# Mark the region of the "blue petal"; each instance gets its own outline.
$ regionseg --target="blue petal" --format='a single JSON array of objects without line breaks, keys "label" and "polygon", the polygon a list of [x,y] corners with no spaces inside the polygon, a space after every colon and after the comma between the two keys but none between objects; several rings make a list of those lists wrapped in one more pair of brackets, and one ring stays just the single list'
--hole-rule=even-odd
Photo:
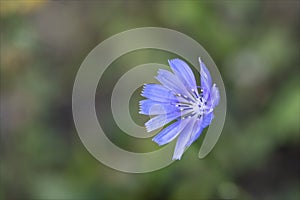
[{"label": "blue petal", "polygon": [[210,94],[209,101],[208,100],[208,105],[212,107],[213,108],[217,105],[218,105],[220,98],[219,89],[215,86],[217,85],[213,84]]},{"label": "blue petal", "polygon": [[200,121],[196,122],[197,123],[194,128],[193,132],[190,138],[188,143],[187,143],[186,147],[189,147],[194,141],[198,139],[202,132],[204,128],[205,128],[209,125],[211,124],[212,120],[214,117],[214,115],[212,111],[211,113],[208,113],[210,114],[203,116],[205,117],[200,118]]},{"label": "blue petal", "polygon": [[180,160],[182,155],[183,154],[190,137],[194,128],[196,120],[196,118],[192,118],[190,119],[186,119],[189,120],[188,124],[186,126],[182,131],[179,136],[176,144],[172,160]]},{"label": "blue petal", "polygon": [[157,84],[145,84],[141,95],[144,97],[151,99],[155,101],[162,102],[177,102],[177,98],[176,97],[170,90],[166,88],[161,85]]},{"label": "blue petal", "polygon": [[203,120],[201,124],[201,126],[203,129],[210,125],[214,117],[214,116],[213,112],[208,113],[210,114],[204,115]]},{"label": "blue petal", "polygon": [[175,105],[170,103],[166,103],[154,101],[150,99],[145,99],[147,100],[142,100],[138,103],[140,103],[140,114],[149,115],[157,115],[164,114],[176,111],[176,110],[179,111],[179,110]]},{"label": "blue petal", "polygon": [[177,59],[173,59],[168,61],[171,68],[180,81],[183,82],[186,87],[191,90],[192,89],[193,89],[198,92],[197,87],[195,77],[191,69],[190,68],[187,63],[186,64],[183,60]]},{"label": "blue petal", "polygon": [[210,73],[203,62],[202,62],[200,58],[199,57],[200,69],[201,83],[201,87],[203,90],[203,94],[205,99],[207,98],[210,92],[211,87],[212,85],[212,81]]},{"label": "blue petal", "polygon": [[161,115],[155,116],[157,117],[152,118],[148,121],[145,124],[147,131],[150,132],[161,127],[174,120],[191,112],[190,110],[185,110],[183,111],[176,111],[169,113]]},{"label": "blue petal", "polygon": [[148,121],[145,124],[147,131],[150,132],[161,127],[170,122],[181,116],[181,112],[174,112],[166,114],[162,115],[159,115],[153,118],[152,118]]},{"label": "blue petal", "polygon": [[166,70],[164,70],[160,69],[156,78],[164,86],[174,92],[178,94],[185,95],[191,98],[193,98],[188,91],[184,84],[172,73]]},{"label": "blue petal", "polygon": [[156,142],[159,145],[163,145],[168,143],[175,139],[179,134],[183,128],[185,128],[187,120],[178,120],[164,129],[153,138],[152,141]]},{"label": "blue petal", "polygon": [[187,149],[193,142],[194,142],[198,139],[203,131],[204,128],[200,127],[196,133],[193,137],[194,138],[191,138],[186,146]]},{"label": "blue petal", "polygon": [[191,135],[190,136],[189,140],[186,145],[186,148],[190,146],[200,135],[203,129],[201,125],[202,125],[203,119],[203,117],[202,117],[198,120],[197,120],[194,127]]}]

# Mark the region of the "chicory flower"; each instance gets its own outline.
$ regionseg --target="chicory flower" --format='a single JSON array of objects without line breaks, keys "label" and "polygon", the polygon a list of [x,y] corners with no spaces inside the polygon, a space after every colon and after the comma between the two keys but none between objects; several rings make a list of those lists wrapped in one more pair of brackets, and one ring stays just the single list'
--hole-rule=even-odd
[{"label": "chicory flower", "polygon": [[198,87],[194,75],[187,63],[180,59],[175,59],[169,60],[169,64],[173,72],[173,73],[167,70],[159,69],[156,78],[161,84],[145,84],[141,96],[148,98],[140,101],[140,114],[155,116],[145,123],[146,129],[149,132],[162,127],[168,124],[170,124],[165,128],[152,139],[155,142],[159,145],[164,145],[177,138],[177,141],[172,160],[180,160],[185,150],[199,137],[203,130],[205,128],[210,125],[214,117],[213,110],[218,105],[220,97],[219,91],[215,84],[212,84],[211,74],[199,57],[200,69],[200,79],[201,85]]}]

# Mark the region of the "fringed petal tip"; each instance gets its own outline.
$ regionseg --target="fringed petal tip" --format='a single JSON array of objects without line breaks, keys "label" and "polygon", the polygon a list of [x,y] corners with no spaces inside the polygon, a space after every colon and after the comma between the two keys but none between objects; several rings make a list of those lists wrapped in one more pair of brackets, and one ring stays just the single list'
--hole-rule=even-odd
[{"label": "fringed petal tip", "polygon": [[157,140],[158,139],[153,138],[152,141],[156,143],[158,146],[163,146],[164,144]]},{"label": "fringed petal tip", "polygon": [[181,160],[182,154],[180,156],[178,155],[174,155],[172,158],[172,160],[175,160],[173,161],[177,160]]},{"label": "fringed petal tip", "polygon": [[146,131],[149,133],[149,132],[154,131],[150,129],[152,128],[148,127],[150,126],[145,124]]},{"label": "fringed petal tip", "polygon": [[141,95],[146,98],[151,99],[155,101],[162,102],[170,102],[177,101],[176,97],[173,94],[170,90],[161,85],[157,84],[145,84]]},{"label": "fringed petal tip", "polygon": [[149,114],[145,113],[141,110],[140,109],[138,113],[143,115],[147,115]]}]

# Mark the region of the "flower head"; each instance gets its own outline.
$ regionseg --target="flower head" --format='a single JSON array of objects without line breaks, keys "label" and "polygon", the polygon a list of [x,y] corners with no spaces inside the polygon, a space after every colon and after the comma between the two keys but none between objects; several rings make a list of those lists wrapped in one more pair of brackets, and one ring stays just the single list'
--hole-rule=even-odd
[{"label": "flower head", "polygon": [[177,141],[173,156],[173,160],[180,160],[183,153],[200,135],[202,133],[203,129],[210,125],[214,117],[213,110],[218,103],[220,98],[219,91],[215,84],[212,84],[212,80],[209,71],[199,57],[201,86],[197,86],[194,74],[188,65],[182,60],[176,59],[169,60],[169,64],[173,72],[160,69],[156,78],[161,84],[145,84],[141,96],[148,98],[140,101],[140,114],[149,115],[156,115],[144,124],[148,132],[149,132],[162,127],[169,123],[170,125],[166,127],[152,139],[155,142],[159,145],[163,145],[168,143],[177,138]]}]

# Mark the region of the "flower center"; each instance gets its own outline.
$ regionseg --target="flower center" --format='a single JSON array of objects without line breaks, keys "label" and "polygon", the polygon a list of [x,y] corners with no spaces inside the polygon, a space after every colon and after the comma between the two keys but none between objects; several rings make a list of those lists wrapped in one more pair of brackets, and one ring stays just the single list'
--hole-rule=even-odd
[{"label": "flower center", "polygon": [[191,96],[194,98],[189,98],[188,96],[179,94],[175,94],[178,98],[179,102],[174,106],[179,107],[180,111],[182,111],[182,119],[189,118],[190,118],[196,115],[198,120],[199,118],[205,114],[206,114],[209,108],[206,104],[206,100],[204,99],[202,93],[203,93],[202,89],[199,96],[199,92],[192,89],[191,92]]},{"label": "flower center", "polygon": [[206,111],[207,108],[206,103],[202,98],[201,96],[198,100],[197,98],[197,101],[192,104],[193,111],[199,115],[203,115]]}]

